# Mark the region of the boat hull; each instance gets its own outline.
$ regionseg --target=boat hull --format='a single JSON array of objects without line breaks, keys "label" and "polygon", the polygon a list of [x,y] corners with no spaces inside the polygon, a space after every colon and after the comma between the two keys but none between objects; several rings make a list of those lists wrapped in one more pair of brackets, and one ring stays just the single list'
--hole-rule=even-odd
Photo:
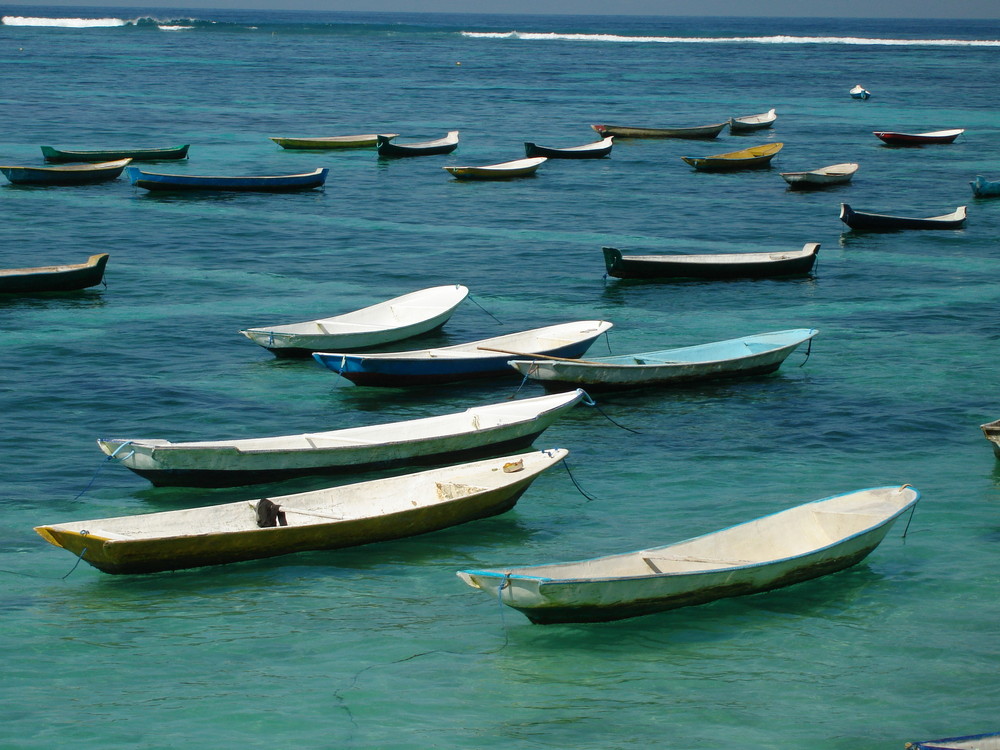
[{"label": "boat hull", "polygon": [[702,171],[734,171],[750,169],[760,169],[769,167],[771,159],[783,148],[783,143],[775,143],[743,149],[739,151],[705,157],[679,157],[685,162],[697,170]]},{"label": "boat hull", "polygon": [[34,293],[75,291],[99,285],[102,282],[109,254],[98,254],[90,257],[86,263],[76,265],[0,270],[0,293],[20,293],[25,294]]},{"label": "boat hull", "polygon": [[769,112],[758,115],[738,118],[732,118],[729,122],[730,128],[730,132],[734,134],[742,134],[749,133],[769,128],[773,125],[776,120],[776,114],[773,108]]},{"label": "boat hull", "polygon": [[547,161],[547,157],[532,157],[521,160],[486,166],[472,166],[442,167],[458,180],[472,181],[501,180],[533,176],[540,165]]},{"label": "boat hull", "polygon": [[621,138],[669,138],[692,139],[715,139],[727,125],[729,121],[710,125],[687,128],[651,128],[609,125],[591,125],[592,129],[604,136],[613,136]]},{"label": "boat hull", "polygon": [[312,173],[293,175],[250,177],[226,177],[187,175],[172,175],[144,172],[136,168],[128,168],[128,174],[132,185],[147,190],[177,192],[189,191],[286,192],[312,189],[322,187],[326,181],[328,169],[319,169]]},{"label": "boat hull", "polygon": [[95,150],[61,150],[46,146],[41,146],[44,161],[54,163],[91,162],[102,162],[113,161],[128,158],[135,162],[147,162],[177,160],[188,158],[189,145],[172,147],[145,149]]},{"label": "boat hull", "polygon": [[905,750],[1000,750],[1000,732],[961,736],[916,742],[904,744]]},{"label": "boat hull", "polygon": [[381,135],[377,137],[377,152],[380,157],[400,158],[422,156],[448,154],[456,150],[459,144],[457,131],[453,135],[431,142],[405,144],[393,143],[391,137]]},{"label": "boat hull", "polygon": [[952,144],[963,131],[959,129],[936,134],[931,133],[923,134],[915,134],[880,131],[873,131],[874,135],[888,145],[897,146],[916,146],[936,144]]},{"label": "boat hull", "polygon": [[[361,135],[324,137],[310,138],[282,137],[269,137],[273,142],[287,150],[328,150],[362,148],[375,147],[379,134],[363,134]],[[383,134],[388,138],[393,138],[397,134]]]},{"label": "boat hull", "polygon": [[92,165],[79,165],[48,167],[0,167],[0,173],[3,173],[12,184],[28,186],[71,186],[102,183],[117,179],[129,162],[129,158],[116,161],[99,163]]},{"label": "boat hull", "polygon": [[[721,280],[788,277],[808,275],[816,262],[819,243],[809,243],[807,252],[734,254],[731,261],[722,256],[679,256],[676,260],[669,256],[623,256],[619,249],[607,247],[602,248],[608,275],[624,279],[676,279]],[[697,261],[699,257],[706,258],[703,262]]]},{"label": "boat hull", "polygon": [[892,231],[906,229],[931,230],[950,230],[961,229],[966,221],[964,207],[960,207],[959,214],[956,218],[933,217],[923,218],[904,217],[855,211],[847,204],[841,204],[840,219],[853,230],[864,231]]},{"label": "boat hull", "polygon": [[792,172],[781,173],[781,177],[789,184],[789,188],[795,190],[816,190],[847,183],[851,181],[858,168],[857,163],[845,163],[822,168],[810,171]]},{"label": "boat hull", "polygon": [[1000,181],[990,181],[978,174],[970,184],[974,195],[978,197],[995,197],[1000,196]]},{"label": "boat hull", "polygon": [[542,157],[560,159],[593,159],[606,157],[610,154],[613,147],[613,139],[609,137],[602,141],[587,147],[559,148],[551,148],[540,146],[531,142],[524,143],[526,157]]}]

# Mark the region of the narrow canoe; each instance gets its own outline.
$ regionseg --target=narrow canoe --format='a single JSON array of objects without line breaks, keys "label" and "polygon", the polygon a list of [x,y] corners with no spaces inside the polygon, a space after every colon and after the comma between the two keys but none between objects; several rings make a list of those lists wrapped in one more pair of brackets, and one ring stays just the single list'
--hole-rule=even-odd
[{"label": "narrow canoe", "polygon": [[841,204],[840,219],[853,229],[871,231],[888,231],[900,229],[923,229],[930,230],[939,229],[944,230],[961,228],[966,220],[966,206],[960,206],[951,213],[934,217],[918,218],[904,217],[856,211],[847,204]]},{"label": "narrow canoe", "polygon": [[1000,459],[1000,419],[992,422],[987,423],[980,426],[987,440],[992,444],[993,450],[997,458]]},{"label": "narrow canoe", "polygon": [[855,565],[869,555],[885,537],[896,519],[919,500],[919,492],[907,486],[871,488],[815,501],[719,531],[666,546],[574,562],[460,571],[457,575],[469,585],[482,590],[526,615],[533,623],[592,622],[616,620],[775,589],[833,573]]},{"label": "narrow canoe", "polygon": [[178,443],[160,439],[98,439],[100,449],[129,469],[158,486],[227,487],[282,480],[305,475],[354,473],[397,466],[448,464],[477,457],[494,456],[530,446],[537,437],[584,398],[583,391],[490,404],[440,416],[315,433],[259,438]]},{"label": "narrow canoe", "polygon": [[380,157],[404,157],[430,155],[447,154],[453,152],[459,144],[459,130],[448,131],[446,136],[438,139],[419,142],[403,143],[392,142],[392,137],[384,135],[377,136],[377,150]]},{"label": "narrow canoe", "polygon": [[737,253],[714,254],[640,255],[624,256],[618,248],[602,247],[608,275],[625,279],[717,279],[768,278],[805,275],[812,271],[821,243],[806,243],[801,250],[781,252]]},{"label": "narrow canoe", "polygon": [[716,138],[729,122],[725,122],[695,127],[675,128],[649,128],[599,124],[590,127],[603,136],[612,136],[624,138],[671,138],[694,139],[709,139]]},{"label": "narrow canoe", "polygon": [[773,107],[768,112],[755,115],[732,118],[729,121],[730,133],[742,133],[765,129],[771,127],[776,120],[776,111]]},{"label": "narrow canoe", "polygon": [[63,162],[104,162],[128,158],[136,162],[144,162],[186,159],[189,149],[189,145],[178,146],[157,148],[89,150],[62,150],[47,146],[40,146],[45,161],[58,163]]},{"label": "narrow canoe", "polygon": [[309,357],[313,352],[325,350],[352,351],[380,346],[414,337],[440,328],[449,320],[457,307],[468,295],[467,287],[460,285],[447,285],[420,290],[337,316],[297,323],[245,329],[239,332],[255,343],[267,349],[279,357]]},{"label": "narrow canoe", "polygon": [[856,163],[840,163],[819,168],[815,170],[779,173],[781,177],[788,183],[791,189],[820,189],[830,186],[850,182],[860,166]]},{"label": "narrow canoe", "polygon": [[796,329],[765,333],[711,343],[666,350],[588,359],[583,361],[529,360],[513,360],[508,363],[523,376],[538,382],[548,390],[563,390],[584,387],[589,391],[616,390],[666,385],[671,386],[720,379],[764,374],[776,371],[788,356],[802,344],[812,339],[819,332],[814,329]]},{"label": "narrow canoe", "polygon": [[863,100],[867,100],[872,95],[869,91],[858,84],[853,87],[849,92],[851,97],[855,99]]},{"label": "narrow canoe", "polygon": [[109,254],[103,253],[90,256],[86,262],[78,264],[9,269],[0,269],[0,293],[28,293],[74,291],[98,285],[102,282]]},{"label": "narrow canoe", "polygon": [[73,164],[61,166],[45,167],[0,166],[0,170],[11,183],[18,185],[45,186],[64,186],[100,183],[117,179],[132,159],[125,158],[120,160],[96,163]]},{"label": "narrow canoe", "polygon": [[991,197],[1000,196],[1000,181],[992,181],[986,180],[982,175],[978,175],[970,183],[974,195],[978,197]]},{"label": "narrow canoe", "polygon": [[684,161],[696,169],[703,171],[727,171],[768,167],[771,159],[782,149],[783,143],[764,144],[737,151],[713,155],[706,157],[680,157]]},{"label": "narrow canoe", "polygon": [[[374,147],[380,134],[369,134],[323,137],[269,137],[273,142],[285,149],[294,150],[325,150]],[[383,137],[390,139],[396,137],[397,134],[383,134]]]},{"label": "narrow canoe", "polygon": [[873,131],[874,135],[887,144],[899,146],[915,146],[929,144],[952,144],[958,136],[963,133],[965,129],[952,129],[915,134],[885,131]]},{"label": "narrow canoe", "polygon": [[513,371],[507,364],[511,353],[565,357],[580,357],[597,338],[612,327],[611,322],[587,320],[544,327],[447,347],[390,353],[357,354],[316,352],[313,356],[319,363],[358,385],[370,386],[399,386],[444,383],[476,378],[513,376]]},{"label": "narrow canoe", "polygon": [[500,514],[512,508],[534,479],[564,458],[568,451],[557,449],[498,458],[304,493],[180,510],[39,526],[35,529],[46,541],[63,548],[104,572],[118,574],[149,573],[259,559],[306,551],[341,548],[413,536]]},{"label": "narrow canoe", "polygon": [[613,145],[613,136],[608,136],[599,141],[579,146],[562,148],[543,147],[531,142],[524,143],[526,157],[541,157],[567,159],[601,158],[610,155]]},{"label": "narrow canoe", "polygon": [[1000,732],[971,735],[916,742],[907,742],[904,747],[908,750],[1000,750]]},{"label": "narrow canoe", "polygon": [[442,167],[458,180],[497,180],[532,176],[541,164],[548,160],[540,156],[483,166],[468,166]]},{"label": "narrow canoe", "polygon": [[285,192],[310,189],[321,187],[326,182],[328,168],[320,168],[308,173],[273,176],[210,176],[167,174],[147,172],[135,167],[128,167],[128,176],[132,185],[152,191],[232,191],[255,192]]}]

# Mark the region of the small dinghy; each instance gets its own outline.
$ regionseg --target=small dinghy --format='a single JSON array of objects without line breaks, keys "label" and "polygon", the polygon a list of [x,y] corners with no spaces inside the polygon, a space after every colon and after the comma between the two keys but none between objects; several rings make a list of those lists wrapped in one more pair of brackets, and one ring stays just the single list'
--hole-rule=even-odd
[{"label": "small dinghy", "polygon": [[711,279],[715,280],[749,278],[771,278],[806,275],[811,271],[816,261],[820,243],[806,243],[801,250],[777,252],[702,254],[624,255],[618,248],[602,247],[608,276],[626,279]]},{"label": "small dinghy", "polygon": [[109,256],[106,252],[90,256],[86,262],[77,264],[8,269],[0,269],[0,293],[24,294],[75,291],[99,285],[102,281]]},{"label": "small dinghy", "polygon": [[713,155],[706,157],[681,157],[681,159],[696,169],[702,171],[729,171],[764,168],[768,167],[772,158],[782,149],[784,143],[771,143],[751,147],[737,151]]},{"label": "small dinghy", "polygon": [[132,159],[125,158],[120,160],[94,163],[71,164],[48,167],[0,166],[0,170],[12,184],[30,186],[70,186],[101,183],[117,179]]},{"label": "small dinghy", "polygon": [[600,141],[573,147],[559,148],[541,147],[532,142],[524,142],[526,157],[542,157],[562,159],[579,159],[600,158],[610,155],[613,145],[613,136],[608,136]]},{"label": "small dinghy", "polygon": [[548,160],[542,156],[482,166],[452,166],[443,168],[459,180],[499,180],[531,176],[535,173],[539,166]]},{"label": "small dinghy", "polygon": [[987,423],[980,426],[986,438],[991,444],[996,457],[1000,460],[1000,419],[992,422]]},{"label": "small dinghy", "polygon": [[323,350],[352,351],[371,348],[408,339],[438,329],[448,321],[457,307],[468,296],[468,289],[461,285],[445,285],[417,291],[364,308],[336,316],[303,322],[266,327],[249,328],[238,332],[255,343],[267,349],[279,357],[308,357],[314,352]]},{"label": "small dinghy", "polygon": [[530,484],[544,471],[560,462],[569,451],[554,449],[487,460],[304,493],[181,510],[73,522],[35,527],[36,532],[51,544],[61,547],[106,573],[123,574],[149,573],[254,560],[306,551],[342,548],[418,535],[496,515],[511,509]]},{"label": "small dinghy", "polygon": [[955,229],[960,229],[966,221],[966,206],[960,206],[948,214],[924,218],[914,218],[855,211],[847,204],[841,204],[840,219],[854,230],[875,231],[890,231],[902,229],[944,230]]},{"label": "small dinghy", "polygon": [[135,162],[146,162],[187,159],[189,149],[189,145],[180,146],[153,148],[128,148],[97,150],[62,150],[47,146],[40,146],[45,161],[57,163],[76,162],[103,162],[119,160],[128,158]]},{"label": "small dinghy", "polygon": [[866,489],[815,501],[719,531],[666,546],[573,562],[459,571],[459,578],[524,614],[535,624],[611,621],[775,589],[840,571],[864,560],[882,541],[897,518],[917,503],[920,494],[908,485]]},{"label": "small dinghy", "polygon": [[597,124],[590,127],[603,136],[612,136],[624,138],[669,138],[692,139],[709,139],[716,138],[729,121],[702,126],[678,128],[655,128]]},{"label": "small dinghy", "polygon": [[447,415],[313,433],[272,437],[180,443],[159,439],[98,439],[99,449],[129,469],[158,486],[227,487],[282,480],[303,475],[352,473],[397,466],[445,464],[477,457],[494,455],[529,446],[538,436],[585,397],[583,391],[490,404]]},{"label": "small dinghy", "polygon": [[915,742],[907,742],[904,746],[906,750],[1000,750],[1000,732],[963,736]]},{"label": "small dinghy", "polygon": [[952,129],[915,134],[886,131],[873,131],[874,135],[888,145],[897,146],[917,146],[931,144],[952,144],[960,134],[964,133],[964,129]]},{"label": "small dinghy", "polygon": [[985,179],[982,175],[978,175],[970,183],[973,192],[976,197],[993,197],[1000,196],[1000,181],[992,181]]},{"label": "small dinghy", "polygon": [[776,114],[776,110],[773,108],[765,113],[755,115],[732,118],[729,121],[730,133],[742,133],[751,132],[771,127],[777,118]]},{"label": "small dinghy", "polygon": [[590,392],[639,388],[653,386],[673,386],[720,379],[764,374],[776,371],[790,354],[803,343],[810,341],[819,332],[814,329],[797,329],[764,333],[711,343],[651,352],[576,360],[537,359],[533,360],[512,360],[508,364],[526,378],[538,382],[549,391],[583,387]]},{"label": "small dinghy", "polygon": [[184,192],[189,191],[287,192],[312,189],[323,186],[327,178],[328,168],[319,168],[311,172],[291,175],[257,176],[214,176],[156,173],[143,171],[136,167],[128,167],[128,176],[133,186],[152,191]]},{"label": "small dinghy", "polygon": [[779,173],[781,177],[788,183],[791,189],[820,189],[830,186],[850,182],[860,166],[856,163],[840,163],[809,171]]},{"label": "small dinghy", "polygon": [[453,152],[459,144],[459,130],[450,131],[442,138],[427,141],[406,143],[396,143],[391,139],[395,136],[381,135],[377,137],[377,150],[380,157],[403,157],[446,154]]},{"label": "small dinghy", "polygon": [[868,100],[872,94],[866,89],[859,84],[850,89],[849,93],[852,98],[860,100]]},{"label": "small dinghy", "polygon": [[[342,149],[369,148],[376,145],[379,134],[365,134],[322,137],[269,137],[273,142],[285,149],[292,150],[329,150]],[[382,134],[383,138],[391,139],[398,134]]]}]

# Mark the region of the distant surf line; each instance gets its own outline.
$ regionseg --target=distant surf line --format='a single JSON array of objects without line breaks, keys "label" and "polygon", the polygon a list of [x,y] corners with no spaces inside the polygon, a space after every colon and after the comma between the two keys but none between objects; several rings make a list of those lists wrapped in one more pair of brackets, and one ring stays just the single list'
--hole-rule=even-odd
[{"label": "distant surf line", "polygon": [[471,38],[492,39],[515,39],[527,41],[581,41],[585,42],[695,44],[713,43],[802,44],[882,45],[893,46],[1000,46],[1000,40],[917,39],[898,39],[822,36],[798,36],[782,35],[747,37],[678,37],[656,36],[627,36],[611,34],[587,34],[520,32],[480,32],[462,31],[460,35]]},{"label": "distant surf line", "polygon": [[111,17],[103,18],[57,18],[14,16],[3,16],[0,20],[0,25],[30,27],[81,28],[108,28],[128,26],[154,25],[163,30],[178,30],[195,28],[192,26],[179,24],[176,20],[164,21],[149,17],[144,17],[132,19],[124,19]]}]

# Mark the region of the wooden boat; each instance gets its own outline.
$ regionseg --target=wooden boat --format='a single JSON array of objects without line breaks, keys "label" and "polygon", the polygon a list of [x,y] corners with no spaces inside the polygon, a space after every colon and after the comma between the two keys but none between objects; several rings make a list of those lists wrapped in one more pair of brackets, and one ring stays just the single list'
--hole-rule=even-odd
[{"label": "wooden boat", "polygon": [[0,269],[0,293],[29,293],[74,291],[98,285],[102,282],[109,255],[105,253],[91,255],[86,262],[77,264],[8,269]]},{"label": "wooden boat", "polygon": [[918,501],[920,493],[906,485],[865,489],[811,502],[726,529],[665,546],[575,562],[459,571],[458,576],[469,585],[482,590],[524,614],[534,623],[589,622],[616,620],[775,589],[826,575],[852,566],[867,557],[885,537],[895,520]]},{"label": "wooden boat", "polygon": [[533,175],[540,165],[548,159],[540,156],[483,166],[449,166],[443,168],[459,180],[496,180],[523,177]]},{"label": "wooden boat", "polygon": [[143,171],[136,167],[128,167],[128,176],[132,185],[152,191],[231,191],[254,192],[287,192],[321,187],[326,182],[328,168],[320,168],[308,173],[273,176],[210,176],[154,173]]},{"label": "wooden boat", "polygon": [[991,197],[1000,196],[1000,181],[990,181],[978,174],[970,184],[974,195],[978,197]]},{"label": "wooden boat", "polygon": [[460,285],[447,285],[420,290],[337,316],[297,323],[240,330],[241,334],[280,357],[309,357],[313,352],[325,350],[352,351],[380,346],[414,337],[439,328],[448,321],[457,307],[468,295],[467,287]]},{"label": "wooden boat", "polygon": [[580,357],[600,335],[612,327],[611,322],[587,320],[544,327],[447,347],[388,353],[357,354],[316,352],[313,356],[321,364],[358,385],[395,386],[451,382],[474,378],[512,376],[514,371],[507,365],[511,350],[528,356],[537,355]]},{"label": "wooden boat", "polygon": [[680,157],[684,161],[699,171],[728,171],[768,167],[771,159],[783,148],[783,142],[755,146],[737,151],[719,154],[706,157]]},{"label": "wooden boat", "polygon": [[855,99],[866,100],[871,97],[871,93],[859,84],[853,87],[849,92],[851,97]]},{"label": "wooden boat", "polygon": [[[380,134],[365,134],[324,137],[268,137],[275,143],[285,149],[294,150],[324,150],[374,147]],[[392,139],[399,134],[381,134],[384,138]]]},{"label": "wooden boat", "polygon": [[847,204],[841,204],[840,219],[853,229],[871,231],[888,231],[900,229],[918,229],[935,230],[960,229],[966,221],[966,206],[960,206],[954,211],[945,215],[923,218],[912,218],[856,211]]},{"label": "wooden boat", "polygon": [[89,150],[62,150],[47,146],[40,146],[45,161],[58,163],[73,162],[104,162],[129,158],[136,162],[140,161],[147,162],[152,161],[177,160],[186,158],[189,150],[189,145],[156,148]]},{"label": "wooden boat", "polygon": [[907,742],[904,747],[908,750],[1000,750],[1000,732],[972,735],[915,742]]},{"label": "wooden boat", "polygon": [[446,154],[453,152],[457,148],[459,141],[459,130],[448,131],[446,136],[438,139],[419,142],[403,143],[394,143],[391,136],[381,135],[377,136],[377,150],[380,157],[403,157]]},{"label": "wooden boat", "polygon": [[396,466],[447,464],[478,457],[497,455],[529,446],[541,433],[583,399],[584,391],[578,391],[486,405],[440,416],[315,433],[259,438],[175,443],[160,439],[98,439],[100,450],[157,486],[225,487],[276,481],[304,475],[353,473]]},{"label": "wooden boat", "polygon": [[679,385],[688,383],[769,373],[775,371],[796,348],[813,338],[819,332],[814,329],[796,329],[765,333],[711,343],[659,351],[577,360],[513,360],[508,363],[523,376],[539,383],[549,390],[585,387],[588,391],[615,390],[662,385]]},{"label": "wooden boat", "polygon": [[524,142],[526,157],[541,157],[565,159],[578,159],[601,158],[610,154],[613,146],[613,136],[608,136],[599,141],[579,146],[563,148],[553,148],[539,146],[532,142]]},{"label": "wooden boat", "polygon": [[965,129],[952,129],[915,134],[885,131],[873,131],[874,135],[887,144],[897,146],[916,146],[930,144],[952,144],[958,136],[963,133]]},{"label": "wooden boat", "polygon": [[789,172],[780,173],[781,177],[787,182],[792,189],[821,189],[832,185],[843,184],[851,180],[860,166],[856,163],[840,163],[809,171]]},{"label": "wooden boat", "polygon": [[727,122],[717,123],[703,126],[679,128],[652,128],[597,124],[590,127],[603,136],[612,136],[624,138],[671,138],[694,139],[709,139],[716,138],[721,131],[727,126]]},{"label": "wooden boat", "polygon": [[750,132],[771,127],[776,119],[776,111],[773,107],[768,112],[755,115],[734,118],[730,118],[729,123],[731,133],[739,133]]},{"label": "wooden boat", "polygon": [[606,247],[602,248],[608,275],[625,279],[715,279],[768,278],[805,275],[812,271],[821,243],[806,243],[801,250],[782,252],[734,253],[715,254],[635,255],[624,256],[618,248]]},{"label": "wooden boat", "polygon": [[997,458],[1000,459],[1000,419],[992,422],[987,423],[980,426],[987,440],[992,444],[993,450]]},{"label": "wooden boat", "polygon": [[119,177],[131,160],[126,158],[114,161],[94,163],[72,164],[48,167],[0,166],[0,170],[12,184],[36,186],[67,186],[99,183],[113,180]]},{"label": "wooden boat", "polygon": [[511,508],[536,477],[565,457],[568,451],[557,449],[498,458],[310,492],[180,510],[39,526],[35,530],[47,541],[65,549],[104,572],[119,574],[147,573],[254,560],[305,551],[342,548],[422,534],[503,513]]}]

